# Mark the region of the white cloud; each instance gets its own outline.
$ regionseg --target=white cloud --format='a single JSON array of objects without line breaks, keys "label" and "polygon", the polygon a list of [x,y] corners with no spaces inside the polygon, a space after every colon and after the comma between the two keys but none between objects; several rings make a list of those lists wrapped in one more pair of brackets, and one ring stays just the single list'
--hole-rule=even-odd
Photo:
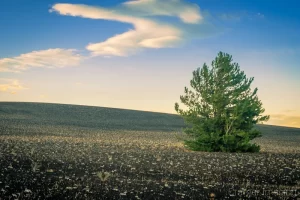
[{"label": "white cloud", "polygon": [[134,0],[126,2],[122,4],[131,10],[140,12],[143,15],[157,15],[172,16],[176,16],[180,18],[183,22],[187,23],[191,23],[195,24],[200,22],[204,19],[200,12],[199,7],[195,4],[188,3],[181,0]]},{"label": "white cloud", "polygon": [[35,51],[10,58],[4,58],[0,59],[0,72],[20,72],[26,70],[30,68],[58,68],[70,66],[74,66],[78,65],[83,58],[80,54],[76,53],[76,50],[72,49],[63,49],[55,48],[57,49],[52,49],[37,51]]},{"label": "white cloud", "polygon": [[168,25],[160,24],[149,19],[127,15],[113,10],[109,10],[97,7],[89,6],[85,5],[63,4],[55,4],[50,11],[55,11],[62,15],[78,16],[81,17],[95,19],[101,19],[117,21],[133,24],[135,30],[130,30],[124,33],[116,35],[110,38],[103,42],[89,44],[86,48],[91,51],[93,55],[113,56],[127,56],[135,53],[140,50],[144,48],[160,48],[173,47],[177,43],[181,41],[182,32],[175,27]]},{"label": "white cloud", "polygon": [[[115,35],[99,43],[90,43],[85,48],[90,51],[92,56],[101,56],[105,57],[118,56],[126,56],[134,54],[143,49],[148,48],[170,48],[182,43],[188,39],[195,38],[201,38],[219,32],[211,23],[204,22],[203,18],[197,5],[178,0],[132,0],[108,9],[104,8],[79,4],[56,4],[51,7],[50,12],[55,12],[61,15],[74,16],[93,19],[111,20],[131,24],[134,28],[123,33]],[[66,49],[56,48],[52,49],[34,51],[9,58],[0,58],[0,72],[21,72],[33,68],[59,68],[78,65],[85,57],[81,55],[74,49]],[[178,17],[182,22],[172,25],[167,23],[160,23],[151,18],[151,16],[162,16],[160,15]]]},{"label": "white cloud", "polygon": [[0,92],[10,93],[12,94],[16,94],[17,92],[18,91],[26,89],[29,89],[25,87],[17,80],[13,79],[8,79],[0,78]]}]

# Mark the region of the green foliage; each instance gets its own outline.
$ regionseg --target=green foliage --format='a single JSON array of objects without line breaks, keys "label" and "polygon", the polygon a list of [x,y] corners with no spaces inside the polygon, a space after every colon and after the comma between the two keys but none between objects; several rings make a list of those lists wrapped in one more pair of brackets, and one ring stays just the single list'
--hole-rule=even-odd
[{"label": "green foliage", "polygon": [[268,120],[269,116],[263,116],[264,110],[262,107],[262,103],[257,96],[257,87],[252,91],[250,87],[254,79],[253,77],[248,79],[237,63],[232,62],[232,57],[231,55],[220,52],[212,63],[210,68],[204,63],[203,67],[193,71],[193,77],[190,84],[193,89],[184,88],[184,95],[180,96],[181,101],[189,110],[185,110],[179,108],[179,104],[175,102],[175,109],[185,120],[188,126],[185,131],[191,139],[185,141],[187,148],[198,151],[212,151],[235,152],[255,152],[259,151],[259,146],[250,143],[251,140],[262,135],[258,131],[253,129],[253,125]]}]

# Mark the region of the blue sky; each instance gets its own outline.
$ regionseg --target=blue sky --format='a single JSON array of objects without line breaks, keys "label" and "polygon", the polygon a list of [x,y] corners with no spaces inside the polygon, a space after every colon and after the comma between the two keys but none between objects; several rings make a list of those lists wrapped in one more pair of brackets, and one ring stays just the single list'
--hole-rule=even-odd
[{"label": "blue sky", "polygon": [[219,51],[229,52],[249,77],[256,77],[253,85],[259,89],[258,95],[266,109],[266,113],[271,115],[270,124],[300,127],[300,66],[300,20],[299,3],[295,1],[253,0],[249,1],[233,0],[193,0],[189,1],[171,0],[146,0],[132,1],[96,0],[54,1],[18,0],[20,1],[4,1],[0,3],[0,101],[21,101],[67,103],[113,107],[174,113],[174,104],[182,93],[184,86],[188,86],[193,70],[205,63],[210,64]]}]

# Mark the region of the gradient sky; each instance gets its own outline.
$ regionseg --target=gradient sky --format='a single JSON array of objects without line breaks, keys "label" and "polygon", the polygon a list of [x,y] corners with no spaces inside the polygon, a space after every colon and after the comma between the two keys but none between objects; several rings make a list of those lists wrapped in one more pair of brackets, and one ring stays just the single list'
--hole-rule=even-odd
[{"label": "gradient sky", "polygon": [[201,0],[197,1],[159,0],[116,1],[112,0],[84,0],[60,1],[14,0],[16,1],[0,1],[0,101],[14,101],[45,102],[101,106],[170,113],[174,113],[174,103],[179,101],[179,96],[183,94],[184,86],[189,86],[189,81],[192,77],[192,71],[206,63],[210,64],[220,50],[231,54],[234,61],[239,63],[241,68],[248,77],[254,77],[253,87],[258,87],[258,95],[266,110],[265,114],[270,114],[271,118],[267,124],[300,127],[300,14],[298,1],[272,0]]}]

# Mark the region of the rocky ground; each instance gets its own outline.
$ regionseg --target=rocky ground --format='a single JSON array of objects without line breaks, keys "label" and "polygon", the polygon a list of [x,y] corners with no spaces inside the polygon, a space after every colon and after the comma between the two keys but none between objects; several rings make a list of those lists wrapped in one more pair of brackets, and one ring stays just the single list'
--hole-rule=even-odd
[{"label": "rocky ground", "polygon": [[262,152],[253,154],[245,153],[217,153],[191,152],[184,149],[181,140],[184,136],[182,132],[183,122],[177,116],[173,115],[103,108],[50,104],[0,103],[0,199],[173,199],[211,199],[236,199],[296,199],[300,197],[300,129],[271,126],[257,126],[265,135],[255,140],[262,148]]}]

